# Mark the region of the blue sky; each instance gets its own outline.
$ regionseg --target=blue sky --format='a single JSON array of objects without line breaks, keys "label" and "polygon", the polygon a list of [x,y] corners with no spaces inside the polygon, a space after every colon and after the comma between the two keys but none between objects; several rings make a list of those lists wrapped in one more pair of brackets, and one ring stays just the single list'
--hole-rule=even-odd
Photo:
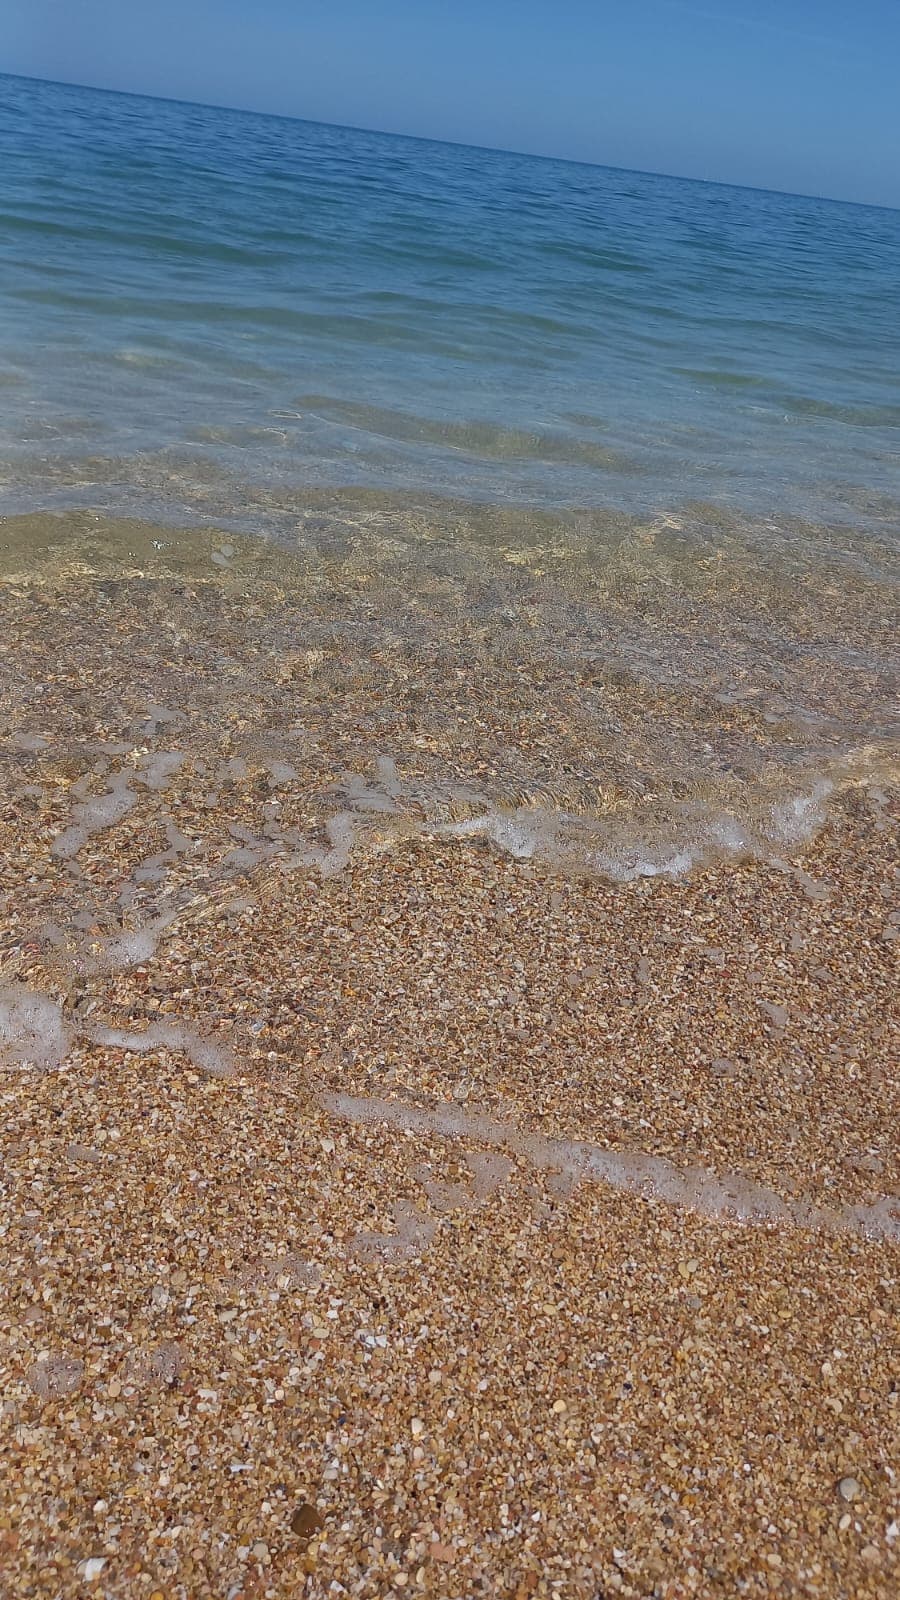
[{"label": "blue sky", "polygon": [[624,166],[900,206],[900,0],[422,0],[53,0],[0,0],[0,70]]}]

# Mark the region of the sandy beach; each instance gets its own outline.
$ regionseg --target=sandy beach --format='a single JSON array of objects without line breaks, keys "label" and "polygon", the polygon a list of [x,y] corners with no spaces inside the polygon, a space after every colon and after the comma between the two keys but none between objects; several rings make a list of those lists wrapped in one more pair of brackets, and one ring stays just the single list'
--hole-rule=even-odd
[{"label": "sandy beach", "polygon": [[[156,1600],[318,1596],[803,1597],[887,1600],[898,1584],[898,1261],[896,1022],[896,781],[883,749],[842,768],[800,835],[727,851],[709,840],[683,875],[634,870],[634,775],[657,775],[640,820],[653,851],[672,848],[672,806],[714,793],[688,781],[709,730],[703,696],[609,672],[597,690],[616,736],[597,791],[572,678],[539,670],[548,551],[478,552],[492,619],[507,614],[510,648],[479,642],[471,590],[439,551],[398,624],[388,531],[367,522],[365,549],[321,549],[316,563],[209,531],[187,536],[82,516],[4,522],[0,1041],[4,1142],[0,1299],[1,1595]],[[714,703],[732,765],[717,778],[722,806],[775,768],[772,704],[763,694]],[[728,560],[689,607],[736,606]],[[582,828],[593,829],[624,881],[590,868]],[[860,675],[844,692],[864,709],[883,688]],[[802,639],[805,601],[798,589],[784,602]],[[642,625],[653,634],[653,590],[642,576]],[[809,668],[805,703],[833,693]],[[855,626],[850,582],[835,628]]]}]

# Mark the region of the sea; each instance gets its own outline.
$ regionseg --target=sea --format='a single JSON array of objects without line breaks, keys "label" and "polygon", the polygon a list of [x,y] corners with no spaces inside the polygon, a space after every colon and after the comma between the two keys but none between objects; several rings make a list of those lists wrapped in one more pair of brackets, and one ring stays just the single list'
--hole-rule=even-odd
[{"label": "sea", "polygon": [[[560,828],[596,829],[578,859],[622,875],[684,870],[709,851],[786,848],[819,820],[833,790],[892,776],[896,753],[897,536],[900,525],[900,212],[17,78],[0,77],[0,516],[125,518],[164,530],[222,530],[306,560],[353,561],[375,581],[382,611],[354,648],[375,651],[380,630],[409,631],[411,596],[421,600],[409,645],[424,658],[446,646],[445,627],[464,642],[467,607],[492,697],[526,659],[567,690],[569,763],[533,750],[533,722],[523,716],[520,746],[499,751],[482,799],[458,826],[484,827],[517,854],[560,848]],[[612,843],[607,817],[627,802],[642,815]],[[375,756],[401,773],[408,753],[400,742]]]}]

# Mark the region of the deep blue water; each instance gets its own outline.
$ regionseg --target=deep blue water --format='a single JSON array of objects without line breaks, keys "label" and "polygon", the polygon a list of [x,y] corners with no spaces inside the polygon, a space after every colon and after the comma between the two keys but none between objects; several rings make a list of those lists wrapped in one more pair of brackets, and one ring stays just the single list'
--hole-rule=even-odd
[{"label": "deep blue water", "polygon": [[42,494],[140,506],[150,496],[183,512],[212,485],[368,485],[526,504],[666,508],[688,501],[718,502],[759,515],[857,523],[890,519],[900,495],[900,213],[0,77],[0,506],[21,508]]}]

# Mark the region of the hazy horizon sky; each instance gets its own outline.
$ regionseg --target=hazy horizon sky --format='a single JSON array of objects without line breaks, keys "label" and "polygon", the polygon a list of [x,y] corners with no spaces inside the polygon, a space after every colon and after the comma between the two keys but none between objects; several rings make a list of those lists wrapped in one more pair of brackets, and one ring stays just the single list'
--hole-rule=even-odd
[{"label": "hazy horizon sky", "polygon": [[900,2],[890,0],[766,0],[714,0],[455,0],[452,8],[419,0],[239,0],[157,0],[153,10],[124,8],[117,0],[1,0],[0,71],[146,94],[724,182],[900,207],[900,97],[895,90],[900,51]]}]

